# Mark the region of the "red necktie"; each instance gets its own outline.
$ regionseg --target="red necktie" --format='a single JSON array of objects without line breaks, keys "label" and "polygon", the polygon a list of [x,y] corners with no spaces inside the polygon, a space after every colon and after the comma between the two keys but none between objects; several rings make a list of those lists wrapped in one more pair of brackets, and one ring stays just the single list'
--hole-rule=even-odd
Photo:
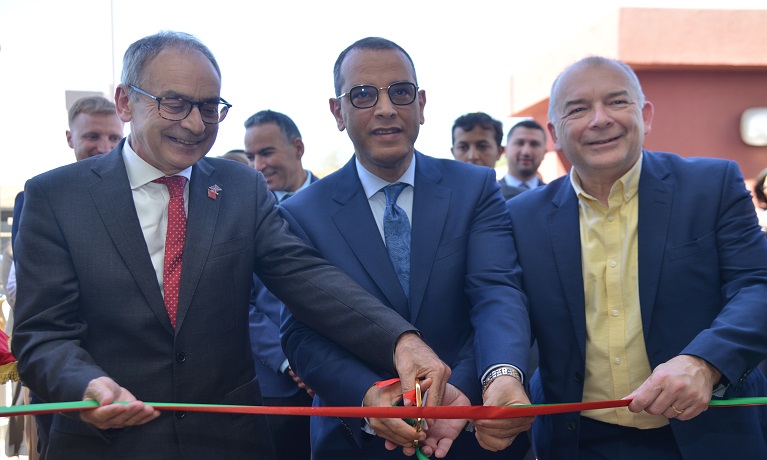
[{"label": "red necktie", "polygon": [[152,182],[164,184],[169,191],[170,199],[168,206],[168,218],[165,245],[163,274],[164,296],[165,305],[172,325],[175,329],[179,295],[179,291],[183,251],[185,241],[186,219],[183,194],[186,181],[184,176],[167,176],[156,179]]}]

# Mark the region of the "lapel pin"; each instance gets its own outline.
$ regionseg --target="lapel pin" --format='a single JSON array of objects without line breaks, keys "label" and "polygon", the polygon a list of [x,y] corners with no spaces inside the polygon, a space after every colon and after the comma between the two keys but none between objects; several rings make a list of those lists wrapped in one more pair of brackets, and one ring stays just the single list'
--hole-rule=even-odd
[{"label": "lapel pin", "polygon": [[208,197],[215,200],[221,191],[222,189],[216,183],[208,188]]}]

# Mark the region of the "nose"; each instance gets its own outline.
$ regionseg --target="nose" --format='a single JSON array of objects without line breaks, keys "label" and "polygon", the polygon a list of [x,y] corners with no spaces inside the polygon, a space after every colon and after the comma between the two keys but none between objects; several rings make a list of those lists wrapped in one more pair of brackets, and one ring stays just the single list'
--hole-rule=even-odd
[{"label": "nose", "polygon": [[468,151],[467,152],[467,160],[470,162],[474,162],[479,159],[479,153],[477,148],[475,147],[469,147]]},{"label": "nose", "polygon": [[97,147],[98,152],[101,154],[107,153],[113,149],[115,144],[108,139],[108,138],[103,137],[99,139]]},{"label": "nose", "polygon": [[266,159],[264,155],[255,155],[255,157],[253,161],[255,169],[259,171],[263,171],[266,168],[267,164]]},{"label": "nose", "polygon": [[388,96],[388,92],[380,91],[379,89],[379,94],[378,101],[375,107],[375,115],[385,117],[390,117],[396,115],[395,105],[391,101]]},{"label": "nose", "polygon": [[606,107],[602,104],[596,104],[594,107],[592,120],[591,121],[591,126],[595,128],[602,128],[607,127],[611,125],[613,121],[609,112]]},{"label": "nose", "polygon": [[205,124],[202,120],[200,110],[199,112],[199,107],[195,105],[187,117],[181,121],[181,126],[195,134],[201,134],[205,129]]}]

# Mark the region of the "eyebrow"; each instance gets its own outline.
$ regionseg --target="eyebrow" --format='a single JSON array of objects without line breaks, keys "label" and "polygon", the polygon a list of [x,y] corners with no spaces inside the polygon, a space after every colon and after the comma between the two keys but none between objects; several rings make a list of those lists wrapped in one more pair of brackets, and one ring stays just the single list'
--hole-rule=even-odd
[{"label": "eyebrow", "polygon": [[[563,107],[563,111],[569,107],[574,105],[578,105],[586,103],[586,98],[581,98],[577,99],[566,101]],[[610,99],[617,97],[624,96],[629,96],[629,90],[619,90],[607,94],[605,98]]]},{"label": "eyebrow", "polygon": [[204,99],[197,101],[188,96],[171,90],[166,93],[167,94],[160,96],[156,96],[159,98],[182,99],[191,102],[201,102],[205,103],[212,102],[219,102],[221,98],[213,96],[209,98]]}]

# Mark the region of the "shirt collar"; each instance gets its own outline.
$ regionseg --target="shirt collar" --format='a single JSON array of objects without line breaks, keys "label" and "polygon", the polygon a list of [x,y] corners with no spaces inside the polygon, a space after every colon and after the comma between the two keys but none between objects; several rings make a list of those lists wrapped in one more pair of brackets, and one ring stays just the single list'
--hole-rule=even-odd
[{"label": "shirt collar", "polygon": [[306,179],[304,183],[297,189],[293,192],[289,192],[285,190],[279,190],[273,192],[278,202],[281,202],[284,195],[288,193],[295,194],[303,190],[311,184],[312,175],[310,171],[304,170],[306,173]]},{"label": "shirt collar", "polygon": [[[635,196],[638,192],[639,182],[643,157],[643,150],[633,166],[621,177],[614,183],[611,189],[609,202],[618,194],[622,194],[622,201],[627,202]],[[584,199],[590,201],[598,201],[594,197],[589,194],[583,189],[580,178],[575,168],[571,167],[570,182],[579,199]]]},{"label": "shirt collar", "polygon": [[[130,147],[129,139],[124,142],[122,153],[130,185],[132,190],[137,189],[156,179],[165,176],[163,172],[152,166],[138,156],[138,154]],[[175,175],[184,176],[189,182],[191,176],[192,167],[188,167]]]},{"label": "shirt collar", "polygon": [[[384,187],[391,184],[390,183],[376,176],[364,167],[355,156],[355,164],[359,178],[368,199],[369,199]],[[398,180],[392,183],[402,182],[414,187],[414,181],[416,157],[414,154],[408,168]]]}]

